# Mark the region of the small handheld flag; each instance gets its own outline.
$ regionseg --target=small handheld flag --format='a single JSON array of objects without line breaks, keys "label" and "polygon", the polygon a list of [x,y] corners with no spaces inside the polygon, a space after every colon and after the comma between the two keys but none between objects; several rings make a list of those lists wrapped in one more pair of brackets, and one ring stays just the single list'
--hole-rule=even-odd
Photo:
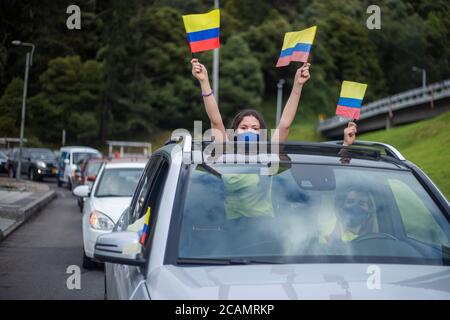
[{"label": "small handheld flag", "polygon": [[182,17],[187,35],[188,42],[192,53],[210,50],[220,47],[219,35],[220,31],[220,9],[216,9],[204,14],[199,14],[185,15]]},{"label": "small handheld flag", "polygon": [[141,232],[140,233],[140,239],[139,243],[142,245],[144,245],[148,234],[149,224],[151,213],[151,209],[149,206],[145,215],[145,219],[144,226]]},{"label": "small handheld flag", "polygon": [[343,81],[341,89],[340,97],[338,102],[336,111],[336,115],[340,115],[348,118],[355,119],[359,119],[363,99],[368,85],[361,83],[349,81]]},{"label": "small handheld flag", "polygon": [[318,27],[314,26],[307,29],[301,31],[293,32],[287,32],[285,35],[283,45],[276,67],[281,67],[289,65],[290,61],[307,62],[309,57],[309,56],[314,40],[317,28]]}]

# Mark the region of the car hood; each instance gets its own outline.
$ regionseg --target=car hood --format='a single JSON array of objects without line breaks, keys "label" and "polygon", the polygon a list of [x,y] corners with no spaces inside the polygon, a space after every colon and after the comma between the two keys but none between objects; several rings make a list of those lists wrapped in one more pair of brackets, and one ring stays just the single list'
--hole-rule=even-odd
[{"label": "car hood", "polygon": [[92,200],[92,209],[97,210],[105,214],[112,219],[114,223],[116,223],[124,211],[129,205],[131,201],[131,197],[110,197],[98,198],[94,197]]},{"label": "car hood", "polygon": [[[191,267],[181,267],[170,265],[164,266],[154,270],[149,276],[148,282],[149,294],[152,299],[233,299],[237,300],[248,299],[276,300],[281,299],[418,299],[450,299],[450,267],[439,266],[395,265],[380,264],[376,265],[360,264],[288,264],[284,265],[262,265]],[[377,280],[377,276],[380,280],[379,287]]]}]

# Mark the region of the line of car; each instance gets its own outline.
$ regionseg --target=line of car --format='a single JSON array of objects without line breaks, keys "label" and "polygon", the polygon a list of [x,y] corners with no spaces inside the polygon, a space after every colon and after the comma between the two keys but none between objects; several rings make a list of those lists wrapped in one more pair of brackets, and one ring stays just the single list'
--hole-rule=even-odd
[{"label": "line of car", "polygon": [[[73,185],[77,183],[81,165],[87,160],[92,158],[101,159],[102,155],[100,151],[89,147],[80,147],[75,146],[71,147],[63,147],[57,151],[46,148],[22,148],[21,167],[21,176],[23,175],[34,181],[41,181],[45,178],[57,178],[58,186],[67,185],[69,189],[72,189]],[[9,150],[4,149],[0,150],[0,172],[6,172],[10,178],[15,178],[17,174],[17,170],[19,161],[19,148],[14,148]]]}]

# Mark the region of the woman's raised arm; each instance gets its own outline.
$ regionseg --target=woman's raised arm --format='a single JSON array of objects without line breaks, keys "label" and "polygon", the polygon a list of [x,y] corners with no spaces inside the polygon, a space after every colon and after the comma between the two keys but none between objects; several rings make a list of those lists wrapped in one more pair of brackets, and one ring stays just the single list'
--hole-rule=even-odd
[{"label": "woman's raised arm", "polygon": [[208,73],[206,67],[202,64],[199,63],[198,59],[194,58],[191,60],[192,68],[192,73],[195,78],[197,78],[200,84],[201,90],[206,111],[211,123],[211,128],[219,131],[222,135],[215,135],[215,141],[222,141],[226,140],[226,132],[220,112],[215,98],[209,82]]},{"label": "woman's raised arm", "polygon": [[295,118],[299,103],[303,86],[309,79],[310,77],[309,69],[310,65],[309,63],[304,63],[297,71],[295,75],[294,84],[291,93],[283,111],[280,121],[278,125],[277,132],[273,135],[272,140],[273,141],[283,142],[287,140],[290,128]]}]

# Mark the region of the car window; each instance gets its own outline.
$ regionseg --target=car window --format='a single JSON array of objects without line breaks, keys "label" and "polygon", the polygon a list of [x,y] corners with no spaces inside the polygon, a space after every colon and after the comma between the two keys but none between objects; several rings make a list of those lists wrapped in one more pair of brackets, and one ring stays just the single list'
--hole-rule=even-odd
[{"label": "car window", "polygon": [[56,158],[54,154],[49,150],[31,150],[29,153],[31,158],[37,160],[55,160]]},{"label": "car window", "polygon": [[131,203],[129,208],[122,216],[119,220],[117,226],[117,230],[125,230],[130,225],[136,222],[136,220],[140,218],[145,204],[145,196],[147,195],[151,185],[152,178],[157,170],[158,166],[157,166],[160,160],[158,156],[153,156],[150,160],[142,176],[136,189]]},{"label": "car window", "polygon": [[137,185],[143,169],[141,168],[106,168],[102,173],[98,184],[95,191],[95,197],[131,197],[133,194]]},{"label": "car window", "polygon": [[78,164],[82,161],[86,159],[97,158],[101,158],[101,156],[100,155],[96,153],[82,152],[74,152],[73,155],[73,162],[74,164]]},{"label": "car window", "polygon": [[444,244],[448,246],[449,242],[438,223],[445,224],[445,220],[442,220],[443,217],[439,214],[439,209],[424,192],[423,188],[417,188],[417,184],[412,181],[403,181],[396,179],[389,179],[389,183],[395,198],[405,229],[406,234],[411,238],[428,243],[440,245]]},{"label": "car window", "polygon": [[[411,263],[443,263],[444,256],[443,247],[447,246],[450,235],[450,226],[443,214],[410,171],[321,165],[293,164],[282,165],[277,174],[270,176],[261,175],[259,171],[249,165],[221,164],[208,166],[192,165],[183,206],[181,228],[178,232],[178,258],[190,258],[269,257],[286,261],[304,262],[343,261],[369,261],[374,263],[400,261]],[[407,193],[398,193],[399,185],[391,182],[398,181],[408,186],[419,199],[399,208],[399,199],[412,196]],[[418,217],[424,226],[418,227],[410,221]],[[412,218],[405,220],[404,215],[408,210]],[[421,242],[412,240],[410,236],[426,241]]]},{"label": "car window", "polygon": [[[138,198],[139,200],[134,207],[131,206],[130,211],[123,216],[119,221],[118,225],[118,229],[132,231],[139,233],[142,245],[148,245],[149,243],[150,236],[154,227],[159,208],[159,202],[166,179],[169,166],[168,162],[163,158],[159,158],[150,169],[144,182],[143,187],[139,192]],[[148,227],[146,228],[147,232],[143,238],[142,235],[144,225],[147,221],[147,214],[148,216]]]},{"label": "car window", "polygon": [[169,165],[167,161],[163,157],[162,160],[159,164],[156,174],[155,174],[149,191],[145,202],[144,207],[140,214],[141,215],[139,219],[143,220],[147,217],[145,216],[147,213],[151,215],[148,217],[149,221],[146,234],[143,238],[141,234],[141,244],[145,246],[149,245],[151,237],[150,235],[154,229],[155,224],[158,213],[160,202],[160,200],[167,176]]}]

